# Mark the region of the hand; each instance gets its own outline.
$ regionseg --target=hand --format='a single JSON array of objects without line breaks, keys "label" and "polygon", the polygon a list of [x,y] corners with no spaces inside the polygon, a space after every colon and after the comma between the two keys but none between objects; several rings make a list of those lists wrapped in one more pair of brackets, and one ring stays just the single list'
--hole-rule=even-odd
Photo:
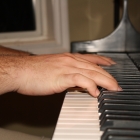
[{"label": "hand", "polygon": [[92,96],[96,97],[100,94],[97,88],[97,85],[105,88],[109,90],[113,90],[117,91],[121,89],[115,79],[108,73],[99,66],[98,66],[92,62],[94,62],[102,64],[106,64],[113,63],[111,59],[105,57],[99,56],[87,55],[71,54],[68,53],[64,54],[45,55],[37,56],[26,56],[24,59],[22,67],[19,72],[18,75],[18,82],[17,92],[24,94],[31,95],[45,95],[57,93],[61,92],[67,89],[68,88],[78,86],[84,88],[86,88]]}]

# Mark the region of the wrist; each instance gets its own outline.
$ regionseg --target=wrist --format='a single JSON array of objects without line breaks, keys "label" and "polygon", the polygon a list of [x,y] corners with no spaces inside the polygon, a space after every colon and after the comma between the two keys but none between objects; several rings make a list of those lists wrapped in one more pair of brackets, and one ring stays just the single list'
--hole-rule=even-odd
[{"label": "wrist", "polygon": [[20,84],[21,70],[22,72],[24,68],[23,67],[25,66],[23,66],[25,62],[24,63],[24,59],[23,57],[15,56],[0,56],[0,66],[1,64],[0,71],[0,94],[6,93],[8,92],[17,91],[20,86]]}]

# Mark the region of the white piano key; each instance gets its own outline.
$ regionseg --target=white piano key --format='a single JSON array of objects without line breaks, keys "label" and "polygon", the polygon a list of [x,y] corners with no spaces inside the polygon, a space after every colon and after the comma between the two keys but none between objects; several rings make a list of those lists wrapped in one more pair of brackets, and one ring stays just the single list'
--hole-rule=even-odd
[{"label": "white piano key", "polygon": [[[57,122],[57,127],[56,128],[67,129],[71,129],[69,130],[75,129],[79,129],[79,131],[83,129],[91,129],[96,130],[94,129],[99,129],[99,123],[87,125],[88,124],[58,124]],[[54,129],[56,130],[58,129]],[[59,122],[59,121],[58,120],[58,122]]]},{"label": "white piano key", "polygon": [[100,140],[100,137],[102,133],[99,128],[99,118],[98,107],[98,102],[96,98],[94,98],[88,94],[86,93],[75,92],[71,92],[67,93],[65,98],[63,104],[55,130],[54,135],[52,140],[94,140]]},{"label": "white piano key", "polygon": [[[84,99],[84,102],[82,99],[80,102],[80,99],[77,99],[73,100],[67,100],[62,103],[65,104],[78,104],[76,105],[81,104],[83,103],[84,104],[96,104],[97,105],[98,104],[97,101],[88,99]],[[83,101],[83,102],[82,103],[82,101]]]},{"label": "white piano key", "polygon": [[61,134],[63,135],[58,134],[60,135],[56,135],[54,139],[53,137],[53,140],[100,140],[100,134],[95,134],[97,135],[94,134],[92,134],[88,135],[90,134],[84,135],[81,134],[77,135],[79,134],[75,135],[70,135],[72,134],[67,135]]},{"label": "white piano key", "polygon": [[91,107],[89,108],[63,108],[63,111],[76,113],[77,112],[81,112],[85,111],[85,113],[88,112],[94,112],[98,111],[98,108],[96,107],[92,107],[94,108]]},{"label": "white piano key", "polygon": [[74,120],[76,119],[70,120],[71,119],[67,120],[61,120],[60,118],[58,124],[67,124],[65,123],[70,124],[80,124],[78,125],[82,124],[86,124],[90,125],[92,123],[96,124],[97,123],[98,124],[99,123],[99,119],[97,117],[96,121],[95,119],[89,119],[91,118],[87,119],[80,118],[78,119]]},{"label": "white piano key", "polygon": [[[56,134],[64,134],[65,133],[65,134],[70,134],[71,132],[72,134],[81,134],[82,133],[82,134],[89,134],[90,135],[90,133],[92,134],[92,133],[102,133],[102,132],[100,132],[100,130],[99,129],[93,130],[93,129],[80,129],[80,131],[79,131],[79,129],[72,129],[72,130],[69,130],[69,129],[59,129],[57,130]],[[79,133],[80,132],[80,133]]]},{"label": "white piano key", "polygon": [[[81,117],[81,115],[78,115],[74,113],[69,112],[71,113],[67,112],[69,113],[63,112],[60,114],[60,117],[64,119],[71,118],[73,118],[71,119],[78,117],[76,116]],[[92,113],[88,112],[90,113],[84,113],[83,111],[82,116],[82,117],[87,118],[95,118],[93,117],[98,118],[99,114]]]}]

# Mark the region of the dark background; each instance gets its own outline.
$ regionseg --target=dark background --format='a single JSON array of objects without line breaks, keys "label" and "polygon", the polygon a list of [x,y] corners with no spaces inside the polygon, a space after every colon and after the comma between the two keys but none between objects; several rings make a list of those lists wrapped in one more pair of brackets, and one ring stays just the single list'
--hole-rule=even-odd
[{"label": "dark background", "polygon": [[33,8],[32,0],[0,0],[0,32],[11,32],[22,31],[26,31],[35,30],[35,18]]}]

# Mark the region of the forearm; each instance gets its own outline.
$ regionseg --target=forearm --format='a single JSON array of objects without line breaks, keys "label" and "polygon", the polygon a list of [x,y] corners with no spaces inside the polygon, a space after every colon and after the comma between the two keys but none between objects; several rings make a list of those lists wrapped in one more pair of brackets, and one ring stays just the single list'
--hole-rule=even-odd
[{"label": "forearm", "polygon": [[24,64],[24,57],[31,55],[31,53],[22,51],[16,50],[9,48],[4,47],[0,45],[0,94],[7,93],[5,92],[17,91],[18,87],[18,79],[20,78],[19,74],[21,70],[22,72],[24,68],[22,68]]},{"label": "forearm", "polygon": [[21,51],[9,48],[4,47],[0,45],[0,55],[7,56],[12,56],[12,55],[16,56],[20,56],[31,55],[31,53],[23,51]]},{"label": "forearm", "polygon": [[18,87],[18,80],[20,77],[20,71],[23,70],[22,66],[24,62],[23,63],[23,58],[19,56],[0,56],[0,94],[1,94],[13,91],[17,91]]}]

